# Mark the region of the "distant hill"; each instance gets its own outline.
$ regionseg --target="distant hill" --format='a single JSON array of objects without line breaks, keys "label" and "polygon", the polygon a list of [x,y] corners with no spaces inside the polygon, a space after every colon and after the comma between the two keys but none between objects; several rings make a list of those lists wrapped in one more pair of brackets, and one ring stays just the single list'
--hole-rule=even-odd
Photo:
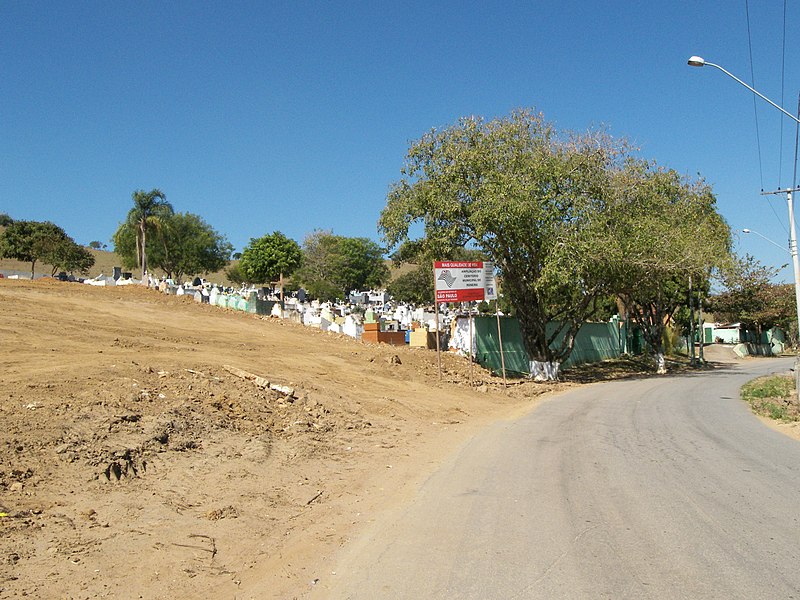
[{"label": "distant hill", "polygon": [[[101,274],[112,276],[114,266],[122,267],[122,261],[116,253],[109,251],[89,249],[95,258],[95,264],[89,271],[87,277],[95,277]],[[24,275],[30,275],[30,263],[9,259],[0,259],[0,273],[17,272]],[[223,270],[206,276],[209,281],[225,285],[232,285]],[[35,269],[35,276],[50,275],[52,268],[49,264],[37,262]],[[141,274],[139,270],[133,270],[133,278],[138,278]],[[154,274],[158,276],[163,275],[161,271],[155,269]]]}]

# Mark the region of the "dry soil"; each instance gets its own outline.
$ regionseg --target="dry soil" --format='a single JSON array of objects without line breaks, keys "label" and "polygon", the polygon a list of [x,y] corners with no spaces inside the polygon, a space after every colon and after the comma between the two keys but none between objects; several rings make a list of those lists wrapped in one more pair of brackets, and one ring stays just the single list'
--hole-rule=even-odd
[{"label": "dry soil", "polygon": [[0,598],[299,598],[332,573],[335,553],[364,526],[409,497],[438,463],[484,424],[528,410],[546,393],[569,385],[514,384],[505,389],[501,381],[454,355],[443,354],[443,376],[439,379],[435,351],[368,344],[283,321],[230,311],[136,287],[102,288],[43,279],[34,281],[0,280]]}]

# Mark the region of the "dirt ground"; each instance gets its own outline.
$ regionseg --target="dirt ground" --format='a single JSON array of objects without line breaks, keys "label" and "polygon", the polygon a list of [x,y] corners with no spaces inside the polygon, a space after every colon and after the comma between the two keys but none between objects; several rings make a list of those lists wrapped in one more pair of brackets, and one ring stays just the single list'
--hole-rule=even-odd
[{"label": "dirt ground", "polygon": [[570,381],[549,385],[515,381],[510,387],[459,357],[443,354],[443,378],[439,379],[435,351],[369,344],[274,319],[233,312],[133,286],[108,289],[41,279],[35,282],[0,280],[0,541],[0,598],[301,598],[335,574],[335,554],[382,513],[411,498],[418,487],[446,456],[491,421],[520,415],[556,392],[589,380],[576,373]]},{"label": "dirt ground", "polygon": [[[486,423],[525,412],[547,393],[571,384],[517,383],[504,390],[501,380],[473,367],[460,357],[443,354],[443,380],[439,380],[435,352],[370,344],[273,319],[233,312],[133,286],[105,288],[43,280],[27,281],[0,280],[0,424],[0,598],[299,598],[333,573],[333,555],[361,528],[410,495],[442,459]],[[269,383],[292,389],[273,390]]]}]

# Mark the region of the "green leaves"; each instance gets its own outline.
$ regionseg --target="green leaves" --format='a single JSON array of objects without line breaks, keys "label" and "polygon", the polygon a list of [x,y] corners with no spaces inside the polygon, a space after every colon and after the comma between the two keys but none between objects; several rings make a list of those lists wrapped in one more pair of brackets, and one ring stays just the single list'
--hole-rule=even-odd
[{"label": "green leaves", "polygon": [[[168,276],[180,280],[185,276],[218,271],[228,264],[233,248],[226,238],[217,232],[199,216],[189,213],[173,213],[171,209],[157,209],[158,224],[147,238],[147,243],[145,247],[145,263],[163,271]],[[121,257],[125,268],[133,268],[141,263],[141,233],[134,220],[129,220],[119,226],[112,239],[115,252]],[[154,214],[150,218],[153,223]]]},{"label": "green leaves", "polygon": [[277,280],[282,274],[286,276],[290,275],[298,269],[302,261],[302,254],[299,244],[295,241],[286,237],[281,232],[277,231],[257,239],[251,239],[249,245],[244,249],[239,266],[242,274],[247,281],[254,283],[269,283]]},{"label": "green leaves", "polygon": [[612,190],[611,173],[626,150],[625,144],[613,140],[601,132],[560,134],[538,114],[520,109],[509,116],[488,121],[471,116],[443,130],[429,132],[409,149],[401,180],[392,185],[378,227],[391,248],[408,240],[413,224],[423,224],[424,238],[414,242],[425,248],[425,255],[443,258],[454,249],[473,244],[495,263],[502,273],[502,286],[518,312],[530,357],[542,361],[564,359],[571,349],[572,335],[564,335],[565,345],[552,350],[545,336],[543,323],[556,317],[569,322],[570,331],[593,311],[593,298],[603,293],[604,282],[597,277],[597,242],[588,234],[593,217],[603,208]]},{"label": "green leaves", "polygon": [[352,238],[334,235],[326,231],[316,231],[308,236],[304,242],[303,253],[303,265],[296,274],[297,283],[305,287],[310,295],[321,300],[332,300],[345,297],[354,289],[379,288],[388,280],[388,269],[383,260],[383,249],[367,238]]},{"label": "green leaves", "polygon": [[94,264],[94,258],[89,251],[75,243],[61,228],[50,222],[22,221],[11,221],[0,235],[0,256],[31,263],[31,278],[35,273],[35,264],[40,261],[51,265],[53,274],[60,270],[84,273]]}]

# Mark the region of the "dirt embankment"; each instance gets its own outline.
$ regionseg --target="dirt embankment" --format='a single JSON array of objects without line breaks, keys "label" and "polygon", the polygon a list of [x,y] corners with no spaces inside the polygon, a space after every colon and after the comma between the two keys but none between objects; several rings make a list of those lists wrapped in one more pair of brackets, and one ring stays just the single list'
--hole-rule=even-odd
[{"label": "dirt embankment", "polygon": [[[444,377],[439,381],[435,352],[368,344],[279,321],[228,311],[136,287],[101,288],[43,280],[34,282],[0,280],[0,428],[0,598],[34,597],[39,598],[298,598],[331,573],[334,552],[383,511],[406,499],[437,463],[483,424],[528,410],[544,393],[562,387],[522,383],[503,390],[502,382],[452,355],[443,355]],[[264,380],[242,377],[244,371]]]}]

